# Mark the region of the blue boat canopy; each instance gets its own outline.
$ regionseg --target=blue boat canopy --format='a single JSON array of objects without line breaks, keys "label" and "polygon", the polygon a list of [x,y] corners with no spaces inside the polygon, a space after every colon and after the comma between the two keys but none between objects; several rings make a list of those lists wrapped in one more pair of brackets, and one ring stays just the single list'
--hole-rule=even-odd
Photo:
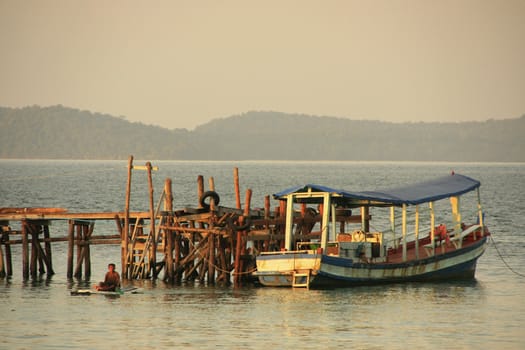
[{"label": "blue boat canopy", "polygon": [[[410,205],[420,204],[460,195],[477,189],[480,185],[479,181],[463,175],[453,174],[410,185],[389,189],[373,191],[364,191],[358,192],[335,189],[321,185],[311,184],[290,188],[273,195],[275,199],[285,199],[285,196],[294,193],[321,192],[328,192],[337,195],[338,201],[348,204],[363,205],[370,204],[401,205],[405,204]],[[311,202],[307,200],[302,200],[305,202]],[[312,198],[312,202],[317,201]]]}]

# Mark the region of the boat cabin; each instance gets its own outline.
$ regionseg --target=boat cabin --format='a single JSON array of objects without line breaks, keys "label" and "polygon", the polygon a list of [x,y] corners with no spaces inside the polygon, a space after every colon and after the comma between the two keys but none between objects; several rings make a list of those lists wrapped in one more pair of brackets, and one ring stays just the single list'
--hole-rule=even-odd
[{"label": "boat cabin", "polygon": [[[483,232],[483,217],[479,192],[480,182],[457,173],[413,185],[387,190],[356,192],[341,190],[319,185],[309,184],[288,189],[274,195],[275,198],[286,202],[286,218],[284,250],[289,253],[294,252],[305,252],[344,257],[358,261],[373,263],[387,262],[394,252],[399,252],[401,261],[423,258],[421,251],[428,257],[444,251],[446,246],[461,248],[463,240],[467,235],[475,235],[478,231]],[[475,204],[465,207],[469,210],[468,219],[475,217],[476,225],[464,226],[460,200],[460,196],[476,190]],[[445,217],[442,212],[436,213],[436,202],[449,198],[449,214]],[[370,210],[374,207],[374,220],[378,219],[387,227],[380,230],[374,225],[372,230]],[[315,225],[305,228],[308,215]],[[409,257],[407,252],[411,249],[414,256]],[[382,212],[376,214],[376,209]]]}]

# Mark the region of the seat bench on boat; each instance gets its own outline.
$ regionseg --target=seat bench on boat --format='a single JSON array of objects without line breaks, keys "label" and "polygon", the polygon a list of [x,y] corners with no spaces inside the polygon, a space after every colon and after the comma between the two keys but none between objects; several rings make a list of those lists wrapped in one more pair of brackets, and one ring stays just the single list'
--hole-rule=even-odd
[{"label": "seat bench on boat", "polygon": [[457,249],[459,247],[459,243],[463,240],[463,238],[482,227],[480,226],[482,225],[475,225],[471,226],[466,229],[459,234],[456,234],[451,237],[450,240],[454,245]]},{"label": "seat bench on boat", "polygon": [[428,256],[431,256],[432,254],[432,250],[433,246],[435,248],[442,246],[444,243],[445,245],[446,240],[443,239],[443,240],[436,237],[435,236],[434,244],[431,243],[424,245],[424,247]]},{"label": "seat bench on boat", "polygon": [[[469,227],[463,231],[459,234],[454,234],[450,236],[450,240],[448,241],[454,244],[455,248],[459,248],[460,247],[459,243],[463,240],[463,238],[475,231],[479,229],[482,226],[478,225],[474,225]],[[443,240],[439,239],[441,240],[436,240],[434,241],[434,245],[432,245],[432,242],[428,244],[424,245],[424,247],[426,251],[428,256],[432,255],[432,250],[433,246],[435,248],[443,245],[446,240]]]}]

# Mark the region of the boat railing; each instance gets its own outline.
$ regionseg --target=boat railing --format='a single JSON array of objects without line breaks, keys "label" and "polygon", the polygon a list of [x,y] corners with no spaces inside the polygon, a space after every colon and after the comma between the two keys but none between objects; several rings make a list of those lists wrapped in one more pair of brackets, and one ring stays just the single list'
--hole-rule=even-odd
[{"label": "boat railing", "polygon": [[[449,238],[461,236],[464,237],[470,233],[474,232],[481,227],[479,224],[479,215],[477,210],[470,210],[472,211],[462,212],[462,217],[467,218],[475,223],[476,229],[469,230],[468,234],[464,234],[464,229],[456,230],[456,223],[449,220],[440,220],[436,227],[443,223],[447,229]],[[385,246],[395,247],[399,246],[403,238],[402,235],[402,224],[395,224],[395,232],[391,228],[382,231],[385,238]],[[431,225],[426,225],[423,227],[419,227],[418,234],[419,239],[429,236],[431,231]],[[415,230],[413,228],[407,232],[406,236],[407,242],[416,241]],[[408,226],[412,227],[411,222],[407,222]],[[471,224],[466,228],[472,227]],[[390,236],[390,239],[386,238]],[[459,238],[455,239],[459,241]]]},{"label": "boat railing", "polygon": [[307,250],[294,250],[290,251],[284,250],[279,251],[261,252],[258,254],[263,255],[290,255],[305,254],[309,254],[309,251]]},{"label": "boat railing", "polygon": [[[387,247],[398,247],[403,239],[401,231],[397,231],[395,232],[390,229],[386,229],[388,230],[383,231],[384,243]],[[423,238],[427,236],[431,230],[431,226],[426,226],[419,229],[418,238],[419,239]],[[407,242],[416,241],[416,234],[415,230],[409,230],[406,235]],[[392,236],[387,240],[388,235]]]}]

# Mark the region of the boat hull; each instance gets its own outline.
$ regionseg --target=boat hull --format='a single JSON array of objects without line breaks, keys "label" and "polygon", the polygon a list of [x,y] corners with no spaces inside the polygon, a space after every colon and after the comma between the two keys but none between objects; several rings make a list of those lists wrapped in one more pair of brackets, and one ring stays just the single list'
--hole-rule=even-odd
[{"label": "boat hull", "polygon": [[[325,288],[405,282],[468,279],[474,278],[477,260],[485,251],[487,243],[487,236],[466,247],[443,254],[432,256],[426,258],[399,263],[371,263],[357,262],[352,259],[326,255],[319,256],[312,254],[302,256],[302,273],[308,268],[308,260],[310,260],[308,286],[314,288]],[[258,258],[257,262],[258,270],[256,275],[263,286],[290,287],[294,285],[294,270],[290,268],[290,257],[285,255],[277,256],[266,255]],[[272,266],[286,266],[285,270],[278,268],[272,269]],[[263,263],[272,259],[273,263]]]}]

